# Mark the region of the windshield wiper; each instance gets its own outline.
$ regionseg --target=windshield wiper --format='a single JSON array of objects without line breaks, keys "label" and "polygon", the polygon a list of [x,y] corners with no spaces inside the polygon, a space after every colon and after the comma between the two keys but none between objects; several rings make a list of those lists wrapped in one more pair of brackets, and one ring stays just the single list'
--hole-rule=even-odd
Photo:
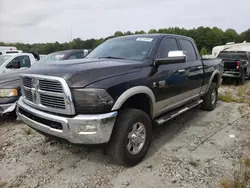
[{"label": "windshield wiper", "polygon": [[111,56],[107,56],[105,57],[99,57],[99,59],[103,58],[112,59],[126,59],[124,58]]}]

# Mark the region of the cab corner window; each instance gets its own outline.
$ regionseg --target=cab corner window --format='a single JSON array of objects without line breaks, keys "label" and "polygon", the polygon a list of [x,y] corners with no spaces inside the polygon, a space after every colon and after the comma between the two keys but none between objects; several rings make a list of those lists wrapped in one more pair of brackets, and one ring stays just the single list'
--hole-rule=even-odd
[{"label": "cab corner window", "polygon": [[197,60],[197,55],[194,48],[193,43],[192,45],[191,41],[183,39],[179,39],[179,40],[182,50],[186,52],[187,54],[187,61],[193,61]]}]

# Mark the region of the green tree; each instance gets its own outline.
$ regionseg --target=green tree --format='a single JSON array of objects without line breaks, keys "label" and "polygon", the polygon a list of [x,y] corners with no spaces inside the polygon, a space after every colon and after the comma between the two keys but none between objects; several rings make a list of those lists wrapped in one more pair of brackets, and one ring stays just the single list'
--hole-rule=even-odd
[{"label": "green tree", "polygon": [[125,35],[133,35],[133,33],[129,31],[128,31],[123,34]]},{"label": "green tree", "polygon": [[202,56],[207,54],[207,49],[203,47],[200,52],[201,57]]},{"label": "green tree", "polygon": [[146,34],[146,32],[142,30],[140,31],[136,31],[135,34]]},{"label": "green tree", "polygon": [[115,38],[116,37],[123,36],[123,33],[120,31],[118,31],[114,33]]},{"label": "green tree", "polygon": [[[206,53],[210,53],[213,47],[215,46],[224,44],[228,42],[241,42],[245,41],[250,42],[250,29],[247,30],[239,34],[233,29],[228,29],[224,31],[222,29],[215,27],[211,28],[207,27],[201,27],[190,29],[181,28],[175,27],[170,27],[170,28],[150,29],[147,33],[164,33],[184,35],[190,37],[194,39],[201,54],[204,54],[206,48]],[[71,49],[92,49],[99,45],[105,41],[112,38],[127,35],[133,35],[134,33],[128,31],[123,33],[122,31],[117,31],[111,36],[105,37],[107,38],[93,39],[84,40],[77,38],[70,42],[58,43],[60,42],[48,43],[37,43],[33,44],[17,43],[5,43],[0,41],[0,46],[16,46],[20,50],[27,52],[35,51],[41,54],[46,54],[57,51]],[[139,31],[136,31],[135,34],[145,34],[143,30]]]},{"label": "green tree", "polygon": [[151,29],[147,32],[150,34],[157,33],[157,30],[155,29]]}]

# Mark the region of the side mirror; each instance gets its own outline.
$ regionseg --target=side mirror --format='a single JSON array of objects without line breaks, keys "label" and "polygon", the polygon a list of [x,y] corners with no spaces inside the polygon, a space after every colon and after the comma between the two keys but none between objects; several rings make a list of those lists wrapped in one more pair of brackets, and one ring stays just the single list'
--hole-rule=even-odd
[{"label": "side mirror", "polygon": [[182,63],[186,62],[186,53],[183,51],[171,51],[168,53],[168,57],[167,58],[163,58],[157,59],[154,61],[154,65],[158,66],[162,64],[169,64]]},{"label": "side mirror", "polygon": [[89,50],[84,50],[84,57],[85,57],[93,50],[91,49],[87,49]]},{"label": "side mirror", "polygon": [[18,60],[12,60],[11,63],[5,68],[14,69],[20,69],[21,68],[20,61]]}]

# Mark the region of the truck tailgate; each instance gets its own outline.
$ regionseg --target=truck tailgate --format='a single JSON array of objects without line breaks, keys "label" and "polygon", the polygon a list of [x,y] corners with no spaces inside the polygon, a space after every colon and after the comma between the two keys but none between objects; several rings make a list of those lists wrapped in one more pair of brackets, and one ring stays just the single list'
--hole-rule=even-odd
[{"label": "truck tailgate", "polygon": [[224,70],[236,70],[237,68],[237,60],[223,60],[224,64]]}]

